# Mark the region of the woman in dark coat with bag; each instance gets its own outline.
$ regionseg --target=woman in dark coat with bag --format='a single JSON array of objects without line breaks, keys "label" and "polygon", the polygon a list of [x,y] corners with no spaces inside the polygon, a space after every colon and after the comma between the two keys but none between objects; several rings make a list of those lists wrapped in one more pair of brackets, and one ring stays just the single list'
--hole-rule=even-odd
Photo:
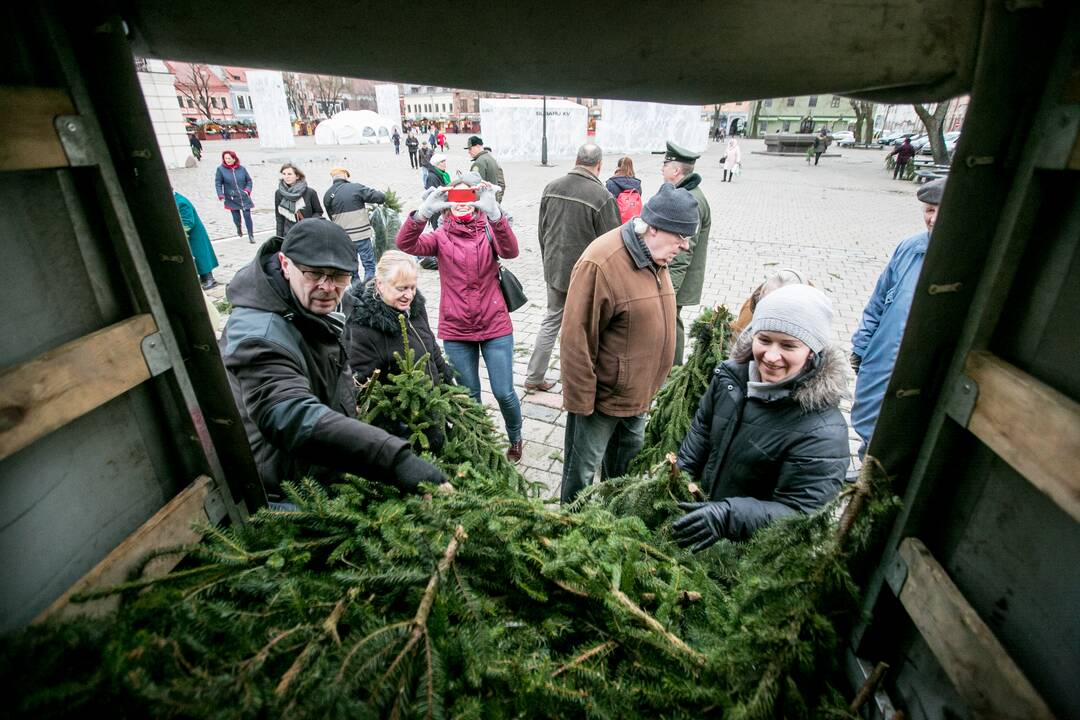
[{"label": "woman in dark coat with bag", "polygon": [[305,219],[324,216],[318,192],[307,185],[304,173],[291,163],[285,163],[280,169],[281,178],[274,199],[277,237],[283,237],[293,225]]},{"label": "woman in dark coat with bag", "polygon": [[830,302],[821,291],[806,285],[787,285],[771,292],[758,303],[749,329],[740,337],[730,358],[717,367],[678,455],[678,465],[695,479],[710,499],[706,502],[679,504],[689,513],[673,523],[676,542],[700,552],[722,538],[739,541],[781,517],[818,510],[835,497],[843,484],[849,463],[848,427],[837,406],[847,392],[848,365],[843,349],[832,343]]},{"label": "woman in dark coat with bag", "polygon": [[238,156],[232,151],[227,150],[222,153],[222,161],[215,172],[215,187],[218,198],[231,213],[238,237],[242,237],[241,215],[245,224],[250,243],[254,244],[252,215],[251,211],[254,206],[251,196],[253,182],[249,173],[239,162]]}]

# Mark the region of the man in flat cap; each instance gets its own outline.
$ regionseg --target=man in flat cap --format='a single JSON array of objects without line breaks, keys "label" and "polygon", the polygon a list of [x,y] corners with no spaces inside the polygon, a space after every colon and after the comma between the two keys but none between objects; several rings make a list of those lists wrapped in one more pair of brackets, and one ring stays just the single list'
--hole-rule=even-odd
[{"label": "man in flat cap", "polygon": [[671,261],[688,246],[698,225],[697,202],[689,192],[665,183],[643,208],[642,215],[598,237],[582,253],[571,274],[561,328],[561,365],[564,406],[567,411],[561,496],[563,505],[572,502],[602,464],[604,477],[619,477],[642,446],[646,411],[670,370],[674,353],[676,304],[668,269]]},{"label": "man in flat cap", "polygon": [[483,180],[497,186],[501,189],[496,193],[496,201],[501,204],[505,190],[505,176],[497,161],[488,148],[484,146],[483,141],[479,136],[473,135],[468,138],[466,148],[473,161],[470,167],[470,171],[479,173]]},{"label": "man in flat cap", "polygon": [[668,140],[661,172],[664,181],[690,192],[697,202],[699,219],[697,230],[693,235],[688,249],[679,255],[671,264],[669,268],[672,284],[676,293],[677,315],[676,338],[674,364],[680,366],[683,362],[685,334],[681,313],[683,306],[700,304],[706,266],[709,235],[711,227],[711,209],[700,187],[701,177],[694,170],[698,155]]},{"label": "man in flat cap", "polygon": [[356,419],[356,395],[346,355],[344,297],[358,260],[346,231],[328,220],[316,217],[294,225],[283,239],[275,236],[264,243],[251,263],[240,270],[226,290],[233,309],[219,343],[231,386],[271,507],[283,507],[282,483],[310,476],[328,485],[346,472],[391,483],[411,492],[422,482],[439,485],[447,480],[438,468],[413,454],[406,441]]},{"label": "man in flat cap", "polygon": [[[375,275],[375,257],[372,242],[373,232],[366,203],[381,204],[385,202],[385,193],[350,180],[350,173],[346,168],[336,167],[331,169],[332,184],[323,197],[323,204],[329,219],[344,229],[349,237],[364,270],[364,283]],[[354,278],[359,275],[354,267],[353,273]]]},{"label": "man in flat cap", "polygon": [[946,181],[944,177],[922,186],[916,193],[921,204],[926,231],[901,241],[881,275],[865,308],[859,326],[852,338],[851,364],[857,374],[855,391],[851,414],[851,424],[862,441],[859,451],[860,457],[864,455],[875,426],[897,356],[929,240],[933,230]]}]

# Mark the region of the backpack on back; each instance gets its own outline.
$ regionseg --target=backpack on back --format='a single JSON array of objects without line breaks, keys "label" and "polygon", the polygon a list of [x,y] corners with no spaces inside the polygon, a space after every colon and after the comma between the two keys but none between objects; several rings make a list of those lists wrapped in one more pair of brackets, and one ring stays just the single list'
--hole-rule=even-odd
[{"label": "backpack on back", "polygon": [[619,194],[616,199],[620,214],[620,218],[623,223],[634,217],[640,216],[643,209],[641,194],[637,191],[633,189],[626,189]]}]

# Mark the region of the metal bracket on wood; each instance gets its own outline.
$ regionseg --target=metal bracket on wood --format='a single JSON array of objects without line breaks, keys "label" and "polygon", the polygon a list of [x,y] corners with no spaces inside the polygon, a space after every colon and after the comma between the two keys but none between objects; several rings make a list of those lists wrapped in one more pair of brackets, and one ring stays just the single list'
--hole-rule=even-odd
[{"label": "metal bracket on wood", "polygon": [[898,598],[904,586],[907,577],[908,569],[905,561],[897,551],[893,553],[888,565],[884,573],[884,580]]},{"label": "metal bracket on wood", "polygon": [[952,385],[945,408],[946,414],[957,423],[966,428],[969,422],[978,398],[979,390],[977,382],[961,372]]},{"label": "metal bracket on wood", "polygon": [[160,332],[156,332],[143,338],[141,345],[142,353],[151,376],[157,376],[172,368],[172,363]]},{"label": "metal bracket on wood", "polygon": [[217,481],[214,481],[211,486],[204,502],[204,508],[208,521],[212,524],[216,525],[220,523],[222,519],[228,515],[228,507],[222,496],[223,490]]},{"label": "metal bracket on wood", "polygon": [[61,115],[54,118],[54,126],[70,165],[74,167],[81,167],[97,165],[98,161],[96,150],[90,134],[82,117],[78,115]]}]

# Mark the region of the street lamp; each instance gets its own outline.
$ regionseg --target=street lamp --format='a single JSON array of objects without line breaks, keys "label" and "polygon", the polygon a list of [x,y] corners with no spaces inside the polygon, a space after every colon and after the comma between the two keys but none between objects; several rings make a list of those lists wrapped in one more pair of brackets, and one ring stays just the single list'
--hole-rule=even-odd
[{"label": "street lamp", "polygon": [[547,137],[546,132],[546,95],[544,95],[542,101],[542,134],[541,157],[541,165],[547,167],[548,163]]}]

